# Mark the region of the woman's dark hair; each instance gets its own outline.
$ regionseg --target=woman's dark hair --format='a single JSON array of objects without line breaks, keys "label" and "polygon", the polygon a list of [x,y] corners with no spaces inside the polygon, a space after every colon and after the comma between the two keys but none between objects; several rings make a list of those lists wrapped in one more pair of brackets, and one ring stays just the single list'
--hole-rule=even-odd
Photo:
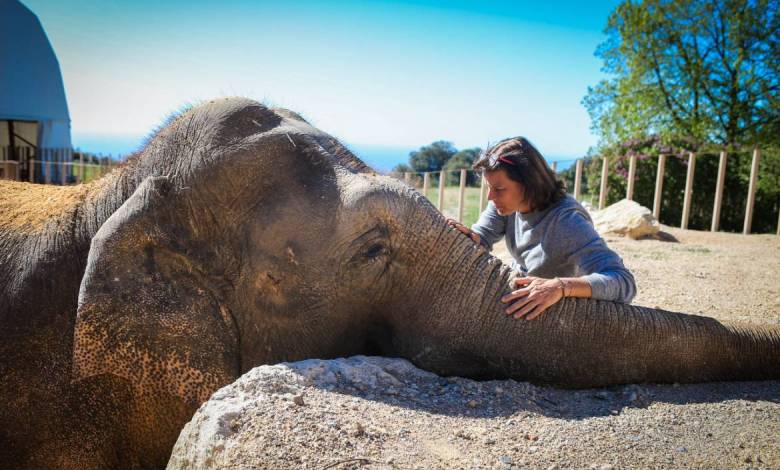
[{"label": "woman's dark hair", "polygon": [[525,137],[515,137],[505,139],[489,147],[484,151],[473,165],[473,169],[486,171],[505,170],[510,179],[521,184],[524,191],[524,197],[529,203],[532,210],[543,210],[563,198],[566,193],[565,184],[559,180],[537,149]]}]

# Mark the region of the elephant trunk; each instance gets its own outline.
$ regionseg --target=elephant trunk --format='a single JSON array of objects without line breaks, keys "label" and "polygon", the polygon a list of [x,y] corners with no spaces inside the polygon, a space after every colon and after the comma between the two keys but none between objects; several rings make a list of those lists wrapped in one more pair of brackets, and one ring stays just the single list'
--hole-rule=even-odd
[{"label": "elephant trunk", "polygon": [[590,387],[642,382],[683,383],[734,380],[760,380],[780,378],[780,329],[726,326],[711,318],[588,299],[565,299],[536,321],[518,321],[507,318],[494,321],[493,333],[504,337],[505,341],[487,339],[489,347],[480,352],[488,357],[499,357],[499,367],[492,369],[499,375],[570,387]]},{"label": "elephant trunk", "polygon": [[583,388],[642,382],[679,383],[715,381],[780,379],[780,327],[727,326],[711,318],[591,299],[563,299],[534,321],[516,320],[503,313],[506,306],[498,299],[508,291],[509,269],[491,256],[480,252],[463,236],[444,233],[437,236],[437,243],[445,245],[448,259],[429,254],[429,262],[446,268],[446,275],[438,270],[435,282],[428,278],[421,286],[421,291],[412,294],[414,304],[392,319],[394,332],[393,352],[408,358],[418,366],[442,375],[463,375],[479,378],[510,378],[567,387]]}]

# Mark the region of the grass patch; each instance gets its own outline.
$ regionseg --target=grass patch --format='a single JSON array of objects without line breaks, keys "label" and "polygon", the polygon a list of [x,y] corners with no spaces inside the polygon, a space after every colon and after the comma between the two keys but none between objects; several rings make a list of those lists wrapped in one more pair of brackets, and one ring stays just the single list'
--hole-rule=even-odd
[{"label": "grass patch", "polygon": [[[479,207],[480,187],[466,187],[464,197],[464,212],[463,223],[468,226],[474,224],[477,220],[481,211]],[[457,219],[458,211],[459,187],[445,187],[444,196],[444,206],[441,211],[449,218]],[[434,205],[438,205],[438,187],[433,187],[428,189],[425,195]]]}]

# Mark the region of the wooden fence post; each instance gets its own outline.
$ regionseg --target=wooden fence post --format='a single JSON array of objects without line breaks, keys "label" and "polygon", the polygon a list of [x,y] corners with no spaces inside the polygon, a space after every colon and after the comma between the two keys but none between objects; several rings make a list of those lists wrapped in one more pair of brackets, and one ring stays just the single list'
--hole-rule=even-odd
[{"label": "wooden fence post", "polygon": [[36,160],[34,159],[29,159],[28,162],[29,171],[28,174],[29,178],[29,182],[33,183],[35,180],[35,170]]},{"label": "wooden fence post", "polygon": [[578,159],[575,164],[575,171],[574,194],[574,199],[579,200],[581,193],[581,184],[583,165],[583,160]]},{"label": "wooden fence post", "polygon": [[755,199],[755,195],[757,183],[758,171],[760,156],[760,152],[757,146],[755,147],[753,153],[747,202],[746,207],[746,211],[743,230],[743,234],[749,234],[751,229]]},{"label": "wooden fence post", "polygon": [[607,187],[608,165],[608,158],[605,156],[603,159],[601,179],[599,198],[598,209],[600,210],[604,208],[606,201],[607,192],[608,186]]},{"label": "wooden fence post", "polygon": [[427,193],[429,188],[430,180],[429,182],[430,178],[429,172],[424,172],[423,175],[423,194],[427,199]]},{"label": "wooden fence post", "polygon": [[695,153],[690,152],[688,158],[688,164],[685,187],[683,208],[681,224],[680,227],[683,229],[687,229],[688,225],[692,195],[694,174],[696,157]]},{"label": "wooden fence post", "polygon": [[780,236],[780,209],[778,212],[778,222],[777,235]]},{"label": "wooden fence post", "polygon": [[438,209],[443,213],[444,195],[445,173],[445,171],[441,169],[440,174],[439,188],[438,197]]},{"label": "wooden fence post", "polygon": [[467,170],[465,169],[461,169],[460,172],[459,198],[458,205],[458,222],[462,222],[463,220],[464,205]]},{"label": "wooden fence post", "polygon": [[658,162],[657,173],[655,188],[653,210],[653,215],[656,220],[659,220],[661,207],[663,183],[664,175],[665,163],[667,155],[663,154],[659,154],[659,158]]},{"label": "wooden fence post", "polygon": [[484,210],[487,204],[486,183],[484,172],[481,172],[480,183],[480,191],[479,210],[480,214]]},{"label": "wooden fence post", "polygon": [[635,178],[637,159],[637,155],[630,155],[629,168],[627,189],[627,193],[626,198],[629,200],[633,200],[634,188],[635,182]]},{"label": "wooden fence post", "polygon": [[719,230],[719,223],[721,214],[723,190],[724,190],[725,177],[725,173],[727,162],[727,153],[721,150],[719,158],[718,174],[716,182],[716,187],[714,201],[713,214],[711,226],[711,231],[715,232]]}]

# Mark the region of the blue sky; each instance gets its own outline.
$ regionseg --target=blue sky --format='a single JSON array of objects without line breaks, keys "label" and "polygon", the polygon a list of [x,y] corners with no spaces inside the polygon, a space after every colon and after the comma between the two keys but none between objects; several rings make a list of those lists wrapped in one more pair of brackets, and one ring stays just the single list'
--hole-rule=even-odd
[{"label": "blue sky", "polygon": [[74,145],[92,151],[117,154],[130,151],[168,115],[186,104],[218,96],[241,95],[298,111],[318,127],[344,141],[381,171],[407,159],[407,151],[440,139],[452,141],[458,148],[478,146],[512,135],[526,135],[553,161],[581,157],[597,139],[590,133],[588,115],[580,103],[588,88],[603,77],[594,50],[604,38],[602,30],[617,1],[559,2],[402,1],[285,2],[243,1],[203,2],[194,1],[22,0],[40,19],[59,58],[71,114]]}]

